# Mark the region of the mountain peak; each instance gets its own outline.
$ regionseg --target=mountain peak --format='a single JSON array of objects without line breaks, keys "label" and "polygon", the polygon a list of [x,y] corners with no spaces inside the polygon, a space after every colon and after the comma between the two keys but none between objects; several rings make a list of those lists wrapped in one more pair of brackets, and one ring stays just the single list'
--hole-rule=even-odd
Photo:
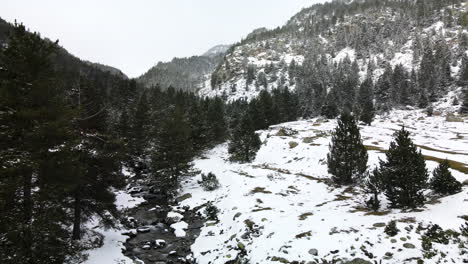
[{"label": "mountain peak", "polygon": [[217,45],[211,48],[201,56],[212,57],[221,54],[228,52],[226,51],[232,46],[230,45],[226,45],[220,44],[222,45]]}]

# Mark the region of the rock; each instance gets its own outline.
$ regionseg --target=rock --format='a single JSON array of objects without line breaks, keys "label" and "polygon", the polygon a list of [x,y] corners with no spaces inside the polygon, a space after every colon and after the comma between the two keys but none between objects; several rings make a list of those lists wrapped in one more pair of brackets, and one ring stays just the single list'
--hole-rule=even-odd
[{"label": "rock", "polygon": [[311,249],[307,252],[310,254],[314,256],[318,256],[318,250],[316,249]]},{"label": "rock", "polygon": [[143,246],[142,249],[147,250],[151,249],[151,246],[147,244]]},{"label": "rock", "polygon": [[410,243],[405,243],[404,242],[403,247],[409,249],[414,249],[415,247],[416,246]]},{"label": "rock", "polygon": [[360,258],[357,258],[350,261],[346,262],[343,262],[343,264],[372,264],[372,262],[368,261],[365,260]]},{"label": "rock", "polygon": [[156,241],[155,239],[155,248],[158,249],[164,248],[166,245],[166,241],[161,239],[157,239]]},{"label": "rock", "polygon": [[128,193],[132,195],[135,194],[142,192],[142,188],[140,187],[133,187],[129,189],[128,192]]},{"label": "rock", "polygon": [[131,238],[135,237],[136,235],[137,237],[137,231],[135,230],[128,230],[130,231],[123,232],[122,235],[129,236]]},{"label": "rock", "polygon": [[339,253],[339,250],[334,250],[330,251],[331,254],[335,254]]},{"label": "rock", "polygon": [[456,116],[453,114],[450,113],[446,115],[446,121],[449,122],[463,122],[463,118],[461,118],[457,116]]},{"label": "rock", "polygon": [[290,141],[292,142],[289,142],[289,148],[292,149],[298,146],[298,143],[294,141]]},{"label": "rock", "polygon": [[137,232],[140,233],[146,233],[150,232],[150,227],[146,226],[142,227],[137,228]]}]

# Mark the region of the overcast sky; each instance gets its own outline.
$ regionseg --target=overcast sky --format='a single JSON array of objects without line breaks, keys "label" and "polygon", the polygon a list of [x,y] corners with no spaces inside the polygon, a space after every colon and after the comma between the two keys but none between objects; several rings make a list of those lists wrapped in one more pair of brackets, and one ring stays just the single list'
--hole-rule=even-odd
[{"label": "overcast sky", "polygon": [[73,54],[83,59],[101,63],[119,68],[130,77],[138,77],[159,61],[167,61],[175,57],[183,57],[201,54],[216,44],[228,44],[236,42],[258,27],[272,28],[283,25],[293,15],[302,9],[325,0],[39,0],[0,0],[0,17],[12,23],[16,19],[24,24],[33,31],[39,31],[43,36],[54,40],[59,39],[61,45]]}]

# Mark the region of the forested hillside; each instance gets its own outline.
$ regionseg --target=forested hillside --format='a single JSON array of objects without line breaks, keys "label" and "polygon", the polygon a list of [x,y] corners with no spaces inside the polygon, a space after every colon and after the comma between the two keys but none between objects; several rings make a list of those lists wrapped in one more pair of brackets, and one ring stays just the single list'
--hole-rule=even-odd
[{"label": "forested hillside", "polygon": [[334,1],[316,5],[303,10],[292,18],[285,26],[272,30],[258,32],[232,46],[221,63],[211,77],[211,88],[202,89],[199,94],[209,96],[218,95],[230,100],[255,97],[262,89],[271,90],[277,88],[288,87],[298,93],[301,100],[301,115],[305,117],[323,115],[334,117],[342,108],[355,109],[363,108],[364,99],[368,101],[375,99],[375,109],[382,110],[404,106],[426,107],[452,89],[457,89],[462,78],[467,56],[466,51],[468,46],[467,17],[468,7],[464,1],[385,1],[369,0],[367,1]]},{"label": "forested hillside", "polygon": [[137,81],[146,87],[158,86],[162,89],[166,89],[170,87],[189,92],[195,92],[202,88],[205,88],[207,80],[208,80],[210,75],[221,61],[225,52],[229,46],[219,45],[212,48],[202,55],[200,56],[194,56],[187,58],[175,58],[170,62],[159,62],[144,74],[137,79]]}]

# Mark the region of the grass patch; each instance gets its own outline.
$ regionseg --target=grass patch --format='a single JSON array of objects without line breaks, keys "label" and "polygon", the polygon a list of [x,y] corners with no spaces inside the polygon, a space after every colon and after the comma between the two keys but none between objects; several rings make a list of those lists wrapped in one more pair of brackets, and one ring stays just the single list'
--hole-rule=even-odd
[{"label": "grass patch", "polygon": [[[449,160],[448,161],[449,165],[451,169],[456,170],[465,174],[468,174],[468,169],[467,164],[462,163],[457,161]],[[425,159],[425,160],[429,160],[434,161],[440,163],[442,163],[445,159],[435,157],[426,155],[423,155]]]},{"label": "grass patch", "polygon": [[299,216],[299,220],[303,221],[307,219],[309,216],[313,216],[313,213],[309,212],[302,214]]},{"label": "grass patch", "polygon": [[416,223],[416,219],[413,217],[405,217],[397,220],[398,222],[407,223]]},{"label": "grass patch", "polygon": [[389,211],[376,211],[378,212],[373,211],[366,207],[358,206],[359,207],[354,207],[354,210],[350,210],[349,212],[354,213],[361,212],[366,213],[363,215],[369,216],[367,215],[374,216],[384,216],[389,214],[391,212]]},{"label": "grass patch", "polygon": [[271,194],[273,192],[268,191],[263,187],[257,187],[253,189],[253,191],[252,189],[250,193],[252,194],[261,193],[267,194]]},{"label": "grass patch", "polygon": [[352,197],[339,194],[337,196],[336,194],[336,198],[332,201],[344,201],[352,199]]},{"label": "grass patch", "polygon": [[274,256],[272,258],[271,256],[271,261],[275,262],[286,263],[290,263],[288,260],[282,257],[278,257]]},{"label": "grass patch", "polygon": [[[451,169],[456,170],[465,174],[468,174],[468,168],[467,164],[460,162],[452,160],[448,160],[449,165]],[[442,163],[445,159],[427,155],[423,155],[424,158],[427,162],[427,160],[434,161],[440,163]],[[388,150],[375,146],[364,145],[366,146],[364,147],[368,150],[376,151],[384,153]]]},{"label": "grass patch", "polygon": [[310,180],[312,180],[322,183],[328,184],[332,184],[332,181],[329,179],[324,178],[320,178],[308,175],[301,173],[297,173],[294,175],[306,178]]},{"label": "grass patch", "polygon": [[451,151],[444,150],[438,149],[433,148],[421,145],[415,145],[418,147],[422,149],[428,150],[431,151],[439,152],[448,154],[459,155],[467,155],[468,157],[468,154],[467,153],[463,153]]},{"label": "grass patch", "polygon": [[250,178],[255,178],[254,176],[250,175],[245,172],[241,171],[240,172],[238,171],[230,170],[233,172],[242,176],[244,176]]},{"label": "grass patch", "polygon": [[192,198],[192,195],[190,193],[186,193],[188,194],[185,194],[177,198],[176,197],[176,201],[180,203],[181,202],[188,199]]},{"label": "grass patch", "polygon": [[392,211],[381,211],[373,212],[375,211],[371,211],[364,214],[367,216],[383,216],[387,215]]},{"label": "grass patch", "polygon": [[297,240],[298,239],[301,239],[307,237],[311,237],[312,235],[312,231],[308,231],[308,232],[301,233],[295,236]]}]

